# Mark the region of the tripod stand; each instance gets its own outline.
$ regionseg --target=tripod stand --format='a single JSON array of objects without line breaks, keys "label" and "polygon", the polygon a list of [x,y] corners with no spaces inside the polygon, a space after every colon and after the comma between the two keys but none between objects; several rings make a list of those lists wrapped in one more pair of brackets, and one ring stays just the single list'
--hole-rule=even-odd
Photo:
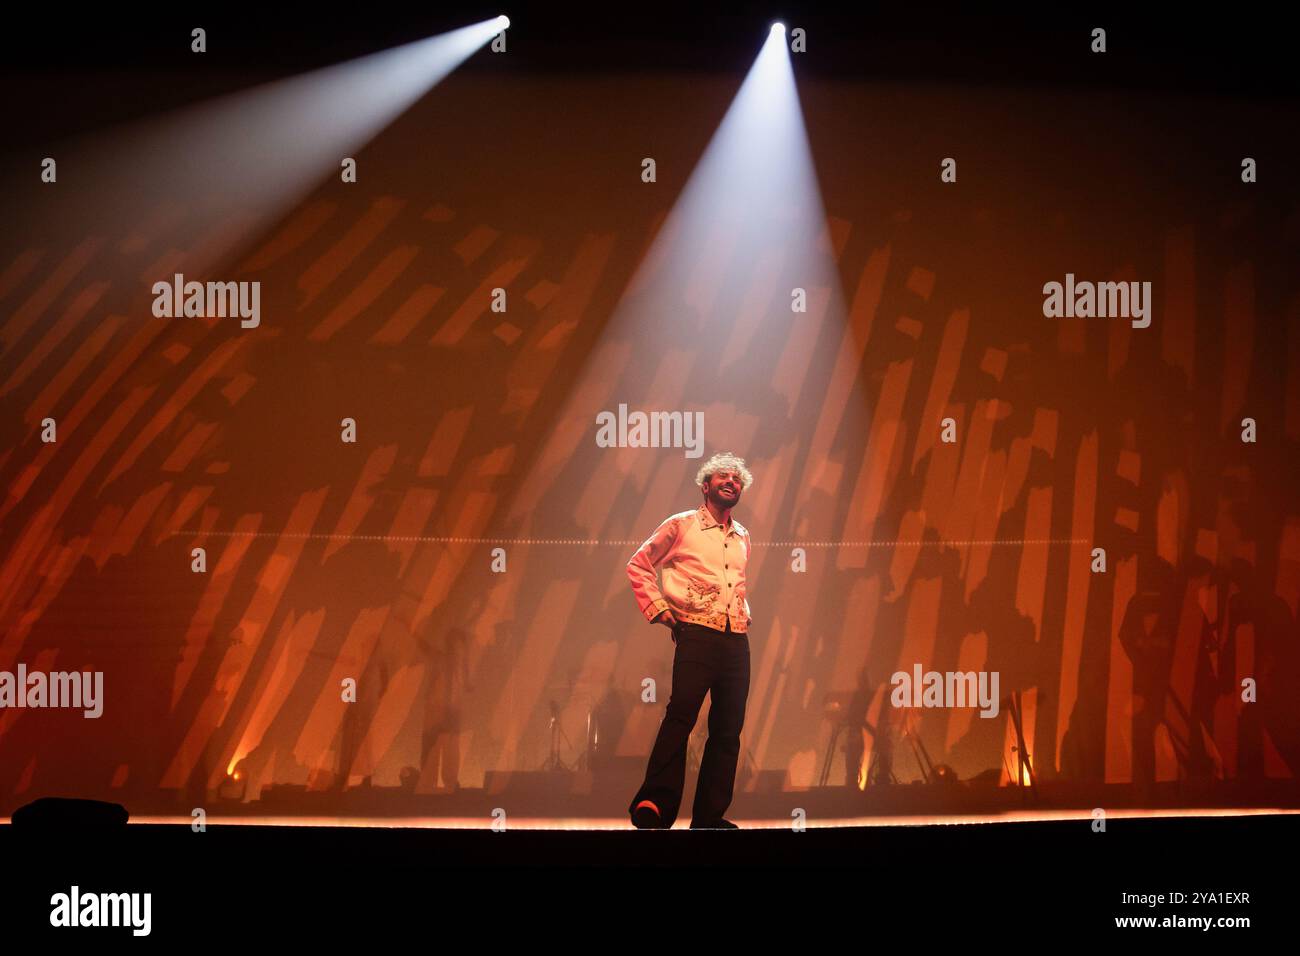
[{"label": "tripod stand", "polygon": [[[833,721],[818,785],[823,787],[828,786],[835,746],[843,733],[848,739],[843,749],[846,754],[850,753],[849,744],[852,740],[851,734],[860,733],[863,728],[877,741],[877,746],[873,749],[868,771],[868,783],[880,783],[878,776],[885,775],[894,783],[889,753],[890,742],[877,733],[877,728],[868,721],[864,721],[858,726],[847,720]],[[854,772],[855,768],[849,766],[849,760],[846,755],[846,779],[845,786],[857,786]],[[882,755],[884,755],[884,767],[877,768]]]},{"label": "tripod stand", "polygon": [[911,712],[904,713],[904,737],[908,740],[921,772],[922,781],[926,783],[932,782],[934,778],[934,767],[924,743],[916,732]]},{"label": "tripod stand", "polygon": [[559,716],[560,710],[558,705],[553,699],[550,703],[550,752],[548,758],[541,769],[547,771],[569,771],[573,769],[566,765],[561,757],[560,748],[561,741],[571,750],[572,744],[564,733]]}]

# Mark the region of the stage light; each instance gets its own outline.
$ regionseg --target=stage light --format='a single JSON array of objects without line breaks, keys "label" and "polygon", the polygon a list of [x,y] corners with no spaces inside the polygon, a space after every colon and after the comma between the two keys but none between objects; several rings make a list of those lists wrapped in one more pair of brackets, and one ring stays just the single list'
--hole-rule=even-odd
[{"label": "stage light", "polygon": [[[79,172],[77,187],[59,191],[57,206],[48,199],[18,211],[17,233],[63,222],[128,222],[142,204],[188,210],[188,233],[174,240],[190,251],[178,272],[199,274],[258,238],[325,180],[339,181],[340,162],[355,157],[377,135],[503,30],[509,18],[499,16],[367,55],[231,93],[86,137],[69,157]],[[239,229],[221,233],[210,228],[212,215],[239,216]]]},{"label": "stage light", "polygon": [[[768,36],[757,35],[759,50],[710,141],[649,245],[550,427],[552,433],[511,503],[508,522],[518,528],[547,524],[549,509],[563,506],[547,500],[545,490],[568,468],[595,484],[632,480],[645,502],[664,496],[679,464],[610,456],[590,438],[589,424],[601,409],[591,396],[631,392],[644,408],[673,409],[683,397],[710,417],[705,442],[715,449],[750,443],[766,411],[785,417],[798,405],[804,388],[820,387],[833,396],[810,426],[808,438],[819,460],[833,460],[831,445],[841,428],[866,429],[865,403],[855,399],[858,361],[841,361],[840,355],[855,344],[844,325],[847,313],[836,264],[836,237],[827,218],[804,125],[784,22],[771,22]],[[628,355],[663,363],[643,377],[635,372],[620,380]]]},{"label": "stage light", "polygon": [[502,31],[510,27],[510,21],[508,17],[504,15],[500,15],[497,19],[497,23]]},{"label": "stage light", "polygon": [[945,764],[939,764],[934,767],[931,778],[932,783],[947,786],[955,785],[959,783],[959,779],[953,769],[949,766]]},{"label": "stage light", "polygon": [[226,776],[221,779],[217,787],[217,795],[219,799],[231,801],[244,801],[248,784],[241,761],[234,769],[228,770]]}]

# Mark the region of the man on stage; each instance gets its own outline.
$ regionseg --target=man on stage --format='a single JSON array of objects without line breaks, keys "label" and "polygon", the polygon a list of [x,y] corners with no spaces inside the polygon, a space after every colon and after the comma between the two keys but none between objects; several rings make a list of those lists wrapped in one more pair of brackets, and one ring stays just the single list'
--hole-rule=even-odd
[{"label": "man on stage", "polygon": [[[677,513],[666,519],[631,557],[626,568],[638,606],[648,621],[668,627],[676,644],[670,700],[648,763],[645,781],[629,806],[633,824],[640,829],[670,828],[677,817],[684,785],[687,744],[706,693],[711,694],[707,741],[699,773],[691,820],[692,829],[737,829],[736,825],[722,818],[732,799],[750,677],[750,654],[747,633],[750,623],[745,574],[750,545],[749,532],[730,514],[753,479],[743,460],[729,453],[718,453],[705,462],[695,477],[704,499],[699,509]],[[656,568],[662,571],[662,592],[656,581]]]}]

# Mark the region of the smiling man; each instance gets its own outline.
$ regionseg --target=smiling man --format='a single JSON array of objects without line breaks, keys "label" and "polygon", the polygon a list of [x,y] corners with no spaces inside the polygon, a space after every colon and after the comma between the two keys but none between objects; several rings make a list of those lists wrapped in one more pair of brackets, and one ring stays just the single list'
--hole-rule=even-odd
[{"label": "smiling man", "polygon": [[[684,785],[687,744],[706,693],[711,696],[707,741],[699,773],[691,820],[692,829],[736,829],[723,816],[732,799],[750,677],[749,614],[745,575],[750,546],[749,532],[730,514],[753,479],[743,460],[726,452],[714,455],[700,467],[695,480],[705,498],[699,509],[677,513],[666,519],[631,557],[626,568],[639,608],[648,621],[668,627],[676,644],[670,700],[648,763],[646,779],[629,806],[633,824],[640,829],[670,828],[678,815]],[[662,572],[662,591],[656,581],[656,570]]]}]

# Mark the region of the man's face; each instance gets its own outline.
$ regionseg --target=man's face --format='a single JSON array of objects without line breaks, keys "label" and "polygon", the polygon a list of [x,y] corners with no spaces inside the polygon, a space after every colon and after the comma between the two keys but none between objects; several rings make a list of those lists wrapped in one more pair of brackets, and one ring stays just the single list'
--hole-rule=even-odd
[{"label": "man's face", "polygon": [[720,508],[729,509],[733,507],[739,502],[743,487],[743,483],[739,473],[730,469],[721,469],[708,477],[705,486],[705,492],[706,498]]}]

